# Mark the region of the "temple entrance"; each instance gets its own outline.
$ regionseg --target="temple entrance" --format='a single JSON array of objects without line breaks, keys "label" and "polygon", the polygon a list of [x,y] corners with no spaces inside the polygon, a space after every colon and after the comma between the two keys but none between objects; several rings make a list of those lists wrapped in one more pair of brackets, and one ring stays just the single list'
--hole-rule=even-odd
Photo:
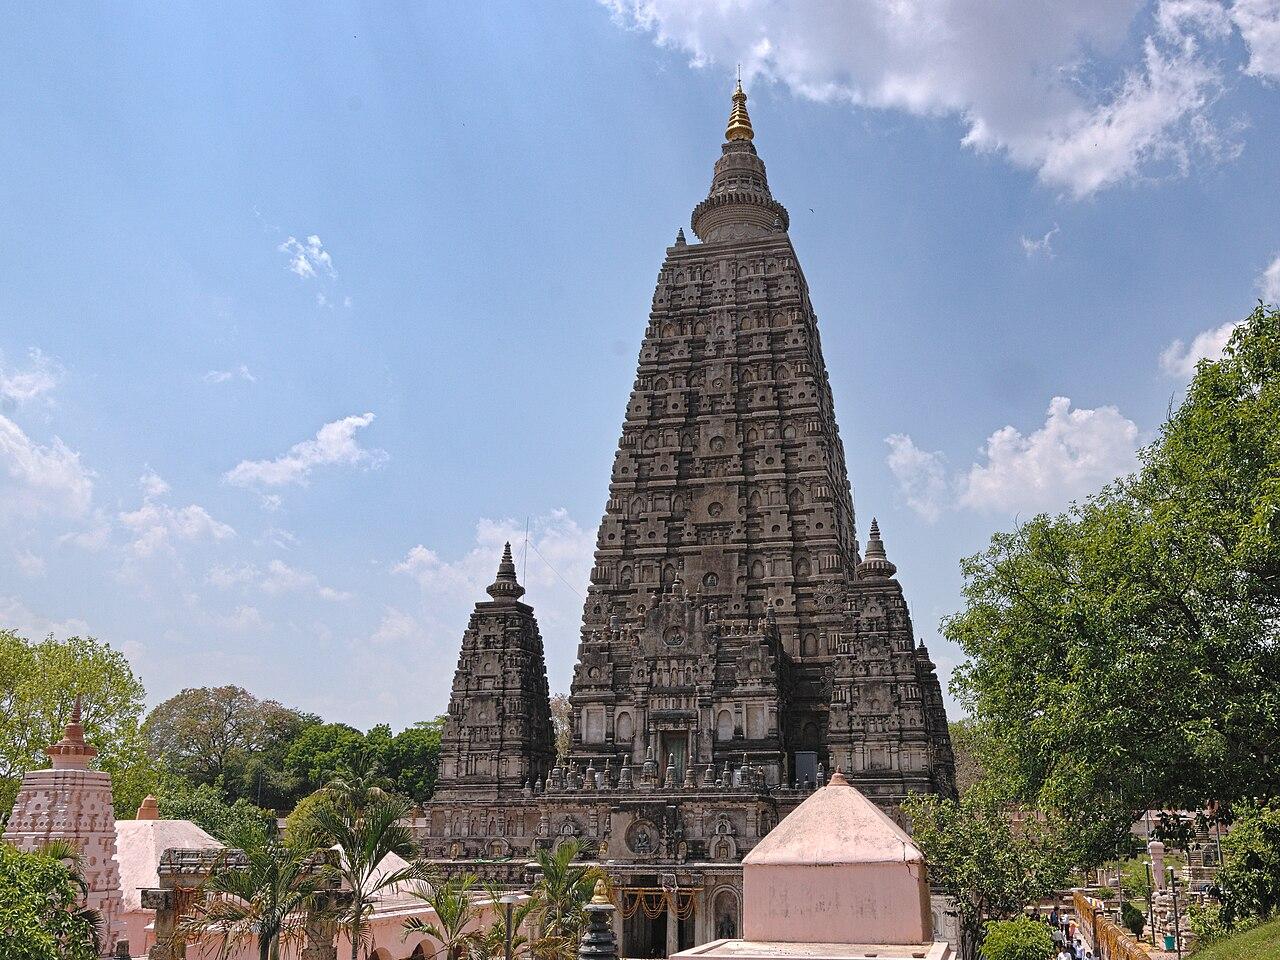
[{"label": "temple entrance", "polygon": [[634,958],[662,958],[680,950],[689,949],[696,945],[695,926],[697,889],[676,889],[660,887],[622,887],[620,891],[620,910],[623,920],[622,939],[619,955]]},{"label": "temple entrance", "polygon": [[688,760],[688,748],[689,736],[687,731],[663,731],[660,738],[661,752],[659,762],[663,769],[665,775],[666,764],[670,758],[674,758],[675,778],[678,783],[683,781]]},{"label": "temple entrance", "polygon": [[623,941],[619,955],[635,958],[654,958],[666,956],[666,917],[665,910],[656,918],[650,919],[642,911],[638,911],[624,921]]},{"label": "temple entrance", "polygon": [[816,784],[817,776],[817,753],[812,751],[796,751],[795,756],[795,775],[794,779],[797,786],[803,786],[807,783],[811,785]]}]

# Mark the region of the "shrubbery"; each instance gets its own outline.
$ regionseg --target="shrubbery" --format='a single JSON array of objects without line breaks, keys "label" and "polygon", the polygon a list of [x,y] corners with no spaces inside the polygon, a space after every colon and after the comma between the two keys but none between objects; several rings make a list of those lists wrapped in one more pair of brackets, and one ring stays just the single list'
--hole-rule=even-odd
[{"label": "shrubbery", "polygon": [[1044,923],[1025,917],[1021,917],[1007,921],[993,921],[985,924],[985,935],[980,951],[983,960],[1047,960],[1053,955],[1054,945],[1049,929]]}]

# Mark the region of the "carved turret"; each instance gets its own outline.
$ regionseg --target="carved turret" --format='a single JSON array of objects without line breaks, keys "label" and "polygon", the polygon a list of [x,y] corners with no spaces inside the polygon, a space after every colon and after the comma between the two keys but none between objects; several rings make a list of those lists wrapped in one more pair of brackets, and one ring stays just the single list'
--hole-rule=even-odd
[{"label": "carved turret", "polygon": [[542,639],[531,607],[519,601],[525,591],[518,581],[509,542],[503,553],[494,582],[486,589],[492,600],[477,604],[463,639],[441,742],[441,763],[436,795],[490,797],[520,792],[526,780],[543,780],[556,759]]}]

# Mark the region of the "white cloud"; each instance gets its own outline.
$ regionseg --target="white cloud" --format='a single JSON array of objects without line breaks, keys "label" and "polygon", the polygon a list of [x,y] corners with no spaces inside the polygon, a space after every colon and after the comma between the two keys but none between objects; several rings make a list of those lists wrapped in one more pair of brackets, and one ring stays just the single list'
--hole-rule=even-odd
[{"label": "white cloud", "polygon": [[7,514],[21,516],[52,515],[79,517],[89,512],[93,489],[93,474],[81,464],[80,456],[56,437],[47,446],[36,443],[12,420],[0,414],[0,518]]},{"label": "white cloud", "polygon": [[393,607],[387,607],[379,624],[370,637],[369,642],[376,646],[404,649],[421,640],[425,631],[414,617]]},{"label": "white cloud", "polygon": [[224,589],[234,586],[252,583],[259,578],[260,573],[257,567],[250,563],[241,561],[236,563],[215,565],[211,567],[206,576],[206,581],[213,585]]},{"label": "white cloud", "polygon": [[42,639],[51,634],[59,638],[88,635],[90,631],[87,622],[78,618],[55,620],[31,610],[20,598],[12,596],[0,596],[0,629],[12,629],[20,635],[32,640]]},{"label": "white cloud", "polygon": [[270,562],[260,585],[264,592],[273,595],[291,592],[310,592],[324,600],[341,601],[350,599],[353,594],[322,585],[314,574],[291,567],[277,559]]},{"label": "white cloud", "polygon": [[1015,514],[1059,510],[1137,468],[1138,427],[1112,406],[1072,410],[1068,398],[1056,397],[1050,402],[1045,423],[1027,436],[1011,425],[991,433],[983,448],[984,461],[972,464],[965,472],[948,473],[942,453],[921,450],[908,435],[896,434],[885,439],[891,449],[886,461],[908,506],[928,521],[936,520],[945,510],[966,508],[982,512]]},{"label": "white cloud", "polygon": [[46,560],[26,548],[20,548],[14,551],[15,562],[24,575],[33,578],[43,576],[46,570]]},{"label": "white cloud", "polygon": [[320,238],[313,234],[301,241],[291,236],[278,247],[279,252],[287,254],[289,258],[288,269],[301,278],[313,278],[322,273],[332,277],[336,275],[331,255],[326,251]]},{"label": "white cloud", "polygon": [[155,498],[162,497],[170,491],[170,485],[154,471],[148,470],[139,479],[139,485],[142,489],[146,498]]},{"label": "white cloud", "polygon": [[1280,305],[1280,255],[1277,255],[1273,261],[1265,268],[1258,281],[1258,285],[1263,300],[1274,305]]},{"label": "white cloud", "polygon": [[205,382],[213,384],[224,383],[233,379],[237,379],[256,384],[257,379],[245,364],[240,364],[233,368],[225,370],[211,370],[206,373],[203,378]]},{"label": "white cloud", "polygon": [[1052,398],[1044,425],[1027,436],[1011,425],[994,432],[984,445],[985,463],[976,463],[969,469],[959,501],[962,505],[984,511],[1008,513],[1036,512],[1057,509],[1136,469],[1139,428],[1113,406],[1072,410],[1068,397]]},{"label": "white cloud", "polygon": [[1052,238],[1060,232],[1060,227],[1056,224],[1039,239],[1032,239],[1025,236],[1020,237],[1020,243],[1024,253],[1029,260],[1038,258],[1053,259],[1056,255],[1052,245]]},{"label": "white cloud", "polygon": [[270,460],[242,461],[224,475],[226,481],[239,486],[282,486],[292,484],[306,485],[313,469],[319,466],[341,464],[375,467],[386,461],[386,452],[360,447],[355,435],[358,430],[369,425],[376,418],[372,412],[360,416],[350,416],[323,425],[314,438],[296,444],[283,456]]},{"label": "white cloud", "polygon": [[950,500],[951,493],[945,465],[945,459],[941,453],[924,451],[918,448],[908,435],[894,434],[885,439],[890,448],[887,463],[898,485],[899,490],[908,506],[919,515],[930,522],[937,520]]},{"label": "white cloud", "polygon": [[1176,339],[1166,347],[1160,356],[1160,368],[1170,376],[1187,379],[1194,375],[1197,363],[1202,360],[1216,360],[1220,358],[1233,331],[1238,325],[1238,321],[1229,321],[1217,327],[1199,333],[1188,346],[1180,339]]},{"label": "white cloud", "polygon": [[273,596],[295,593],[304,593],[331,601],[349,601],[354,594],[323,585],[314,574],[294,568],[278,560],[272,560],[264,570],[249,562],[213,565],[206,576],[207,583],[225,589],[237,586],[255,585],[265,594]]},{"label": "white cloud", "polygon": [[1250,75],[1273,79],[1280,78],[1280,0],[1235,0],[1231,9],[1231,16],[1250,52],[1250,59],[1244,71]]},{"label": "white cloud", "polygon": [[218,618],[218,623],[222,628],[236,632],[259,632],[265,630],[267,625],[259,610],[251,605],[239,605],[231,614]]},{"label": "white cloud", "polygon": [[[1210,109],[1223,83],[1222,64],[1231,59],[1226,10],[1218,0],[1081,0],[1069,3],[1009,3],[1004,0],[915,0],[911,2],[841,3],[830,0],[601,0],[622,24],[649,32],[658,44],[688,52],[694,66],[742,64],[745,75],[777,81],[804,98],[957,119],[965,126],[964,144],[976,150],[1002,153],[1016,164],[1036,171],[1043,182],[1081,198],[1110,185],[1171,169],[1183,172],[1198,155],[1214,160],[1234,153],[1215,130]],[[1252,50],[1250,71],[1266,73],[1276,0],[1238,0],[1231,12]],[[1146,24],[1154,22],[1136,61],[1123,60],[1131,32]]]},{"label": "white cloud", "polygon": [[33,348],[29,353],[30,365],[23,369],[7,366],[0,356],[0,400],[6,400],[22,404],[39,398],[55,389],[63,377],[63,370],[57,362],[46,356],[38,349]]},{"label": "white cloud", "polygon": [[118,519],[131,533],[132,539],[128,547],[135,556],[146,557],[171,550],[175,542],[221,541],[234,536],[235,532],[230,526],[215,519],[203,507],[193,504],[179,509],[151,499],[146,499],[137,510],[121,513]]},{"label": "white cloud", "polygon": [[[533,605],[548,650],[547,659],[554,686],[565,687],[575,655],[583,603],[594,555],[594,535],[581,527],[562,508],[530,520],[530,550],[524,552],[525,521],[510,518],[499,520],[482,519],[477,523],[474,544],[466,554],[450,560],[424,545],[415,546],[392,570],[412,577],[420,585],[426,605],[424,630],[438,651],[452,663],[470,612],[476,602],[488,599],[484,589],[493,581],[505,542],[511,542],[520,581],[528,590],[522,600]],[[449,678],[445,676],[443,690],[446,697]]]}]

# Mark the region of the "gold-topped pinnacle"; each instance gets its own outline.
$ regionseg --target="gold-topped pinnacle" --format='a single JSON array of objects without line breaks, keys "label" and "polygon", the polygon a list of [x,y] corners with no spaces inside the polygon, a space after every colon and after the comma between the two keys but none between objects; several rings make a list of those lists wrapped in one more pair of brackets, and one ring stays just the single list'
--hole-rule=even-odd
[{"label": "gold-topped pinnacle", "polygon": [[598,878],[595,883],[591,902],[594,904],[609,904],[611,901],[608,895],[606,881],[602,878]]},{"label": "gold-topped pinnacle", "polygon": [[732,98],[733,104],[725,135],[727,141],[742,140],[753,141],[754,133],[746,107],[747,96],[743,88],[739,77]]}]

